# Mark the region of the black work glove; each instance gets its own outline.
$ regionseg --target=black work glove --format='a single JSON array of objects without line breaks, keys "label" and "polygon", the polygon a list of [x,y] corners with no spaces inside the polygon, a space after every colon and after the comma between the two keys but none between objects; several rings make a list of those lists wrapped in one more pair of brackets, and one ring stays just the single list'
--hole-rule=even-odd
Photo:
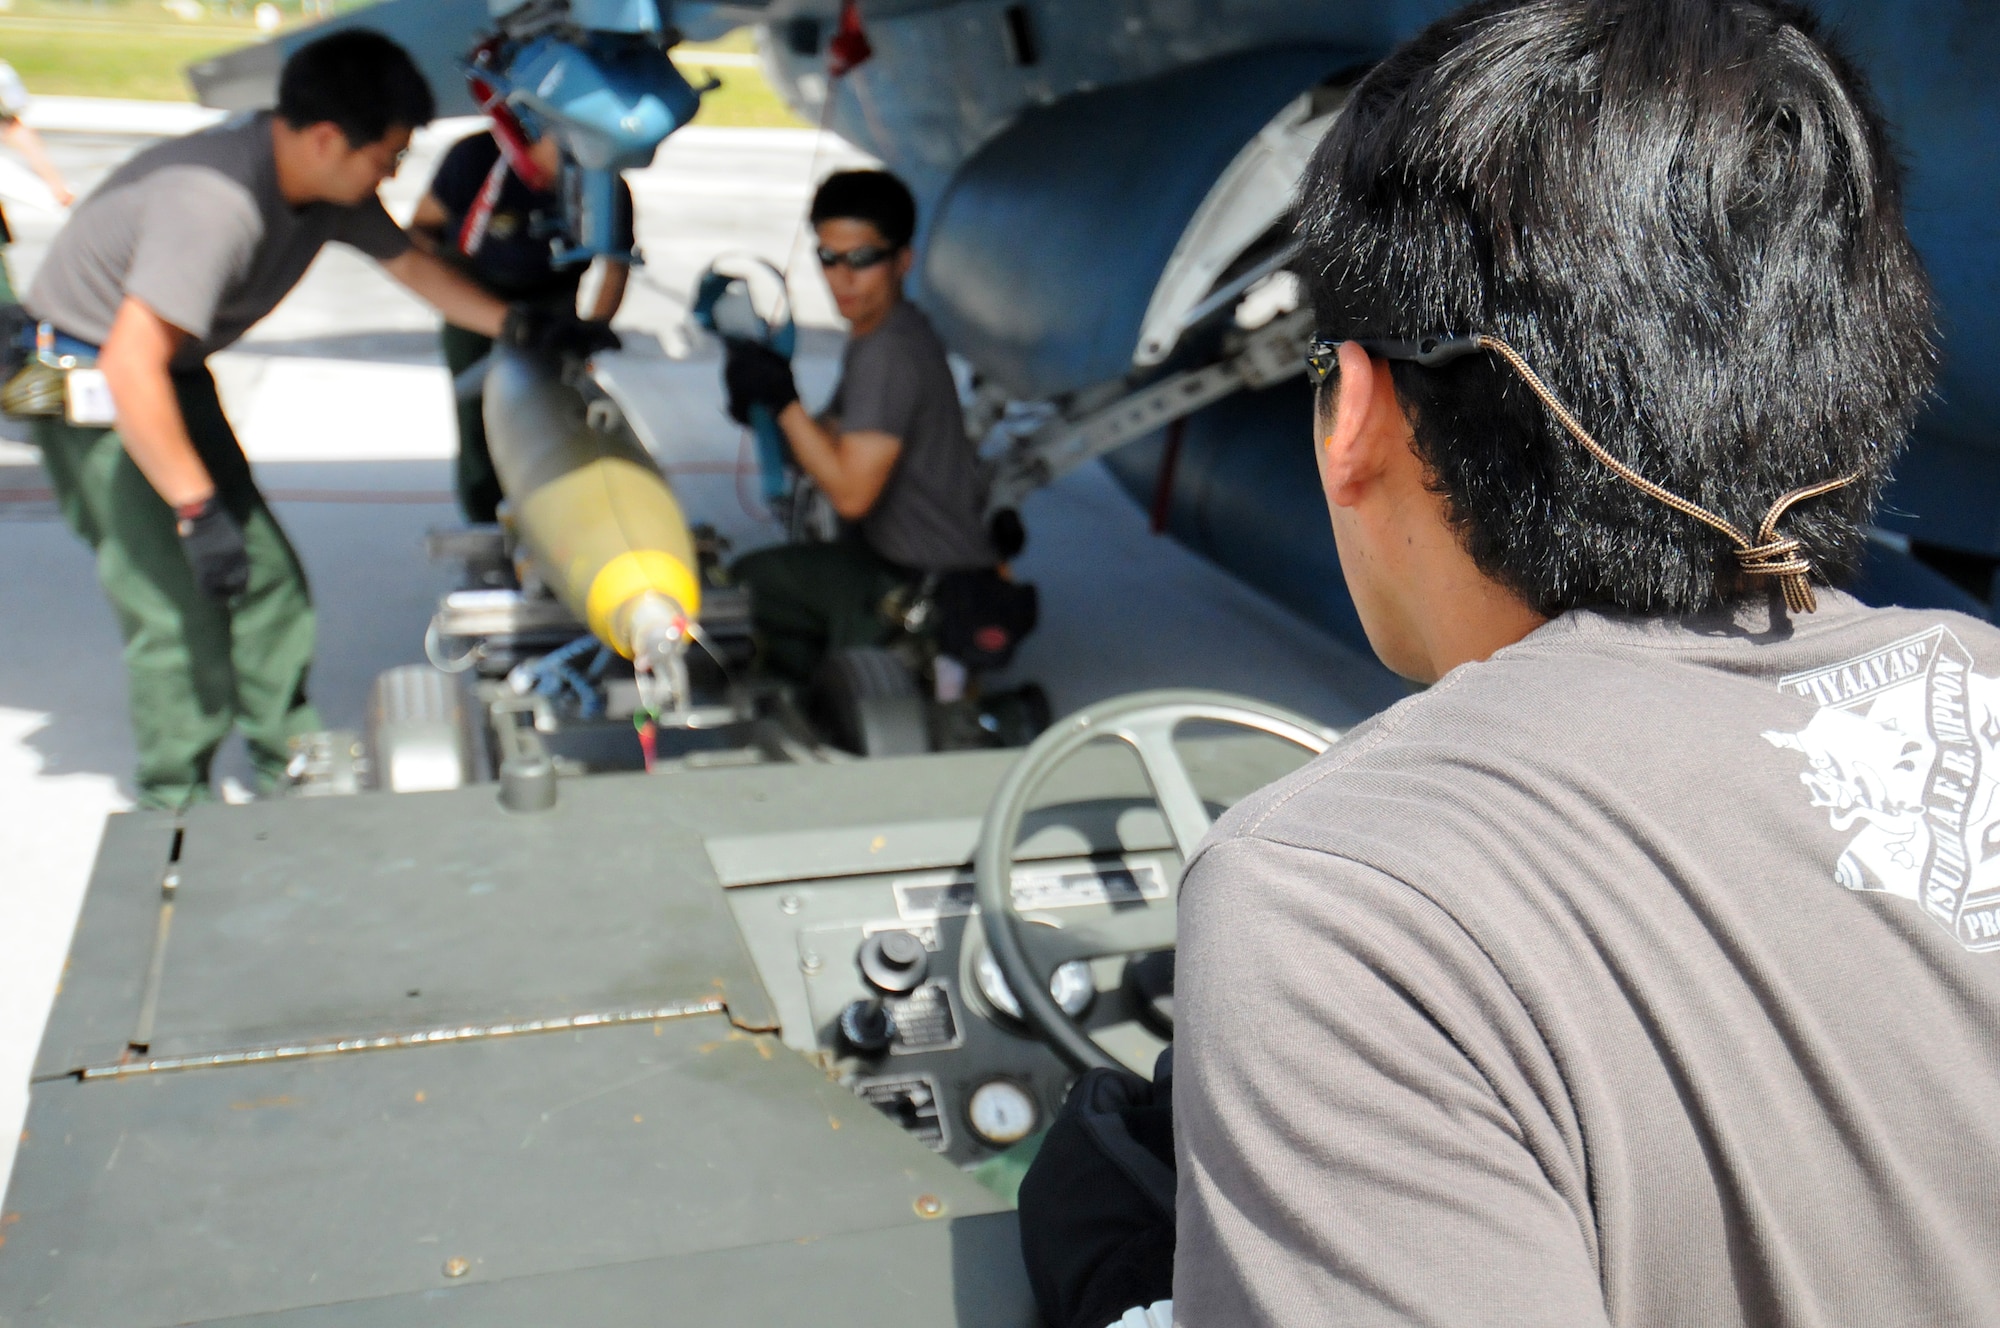
[{"label": "black work glove", "polygon": [[598,352],[622,348],[622,341],[607,323],[583,320],[568,310],[530,304],[509,305],[499,339],[503,344],[536,353],[569,355],[583,360]]},{"label": "black work glove", "polygon": [[33,331],[37,321],[18,303],[0,303],[0,374],[10,378],[29,357]]},{"label": "black work glove", "polygon": [[1160,1058],[1152,1084],[1125,1070],[1092,1069],[1078,1079],[1019,1186],[1018,1217],[1025,1268],[1044,1321],[1052,1328],[1102,1328],[1129,1310],[1172,1298],[1176,1238],[1175,1193],[1170,1049]]},{"label": "black work glove", "polygon": [[767,346],[736,338],[725,338],[724,380],[727,396],[727,412],[739,424],[749,425],[751,405],[762,404],[770,410],[774,418],[798,397],[789,360]]},{"label": "black work glove", "polygon": [[214,599],[225,600],[242,593],[247,587],[250,569],[242,528],[212,494],[200,503],[176,509],[178,534],[198,586],[203,593]]}]

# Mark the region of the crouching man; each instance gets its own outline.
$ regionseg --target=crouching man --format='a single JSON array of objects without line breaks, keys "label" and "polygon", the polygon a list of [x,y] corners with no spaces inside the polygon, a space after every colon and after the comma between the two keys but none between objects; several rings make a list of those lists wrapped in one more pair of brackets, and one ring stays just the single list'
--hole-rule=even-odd
[{"label": "crouching man", "polygon": [[990,569],[999,561],[985,531],[976,445],[969,440],[945,348],[923,314],[903,297],[916,223],[915,201],[899,179],[883,171],[855,171],[833,174],[817,190],[811,209],[821,267],[839,312],[851,329],[838,386],[826,411],[817,418],[801,406],[787,361],[765,347],[732,340],[725,371],[730,413],[746,423],[753,403],[770,408],[798,466],[813,480],[845,523],[843,538],[830,543],[784,545],[749,554],[735,565],[734,574],[749,590],[764,665],[777,676],[808,682],[828,650],[879,644],[892,628],[878,607],[891,592],[934,574]]},{"label": "crouching man", "polygon": [[1991,1323],[2000,1291],[2000,861],[2000,633],[1949,612],[1872,610],[1827,586],[1855,567],[1882,485],[1932,381],[1931,301],[1900,214],[1899,170],[1865,85],[1798,6],[1754,0],[1540,0],[1481,4],[1442,21],[1368,74],[1312,163],[1300,198],[1301,260],[1319,322],[1316,455],[1346,580],[1378,656],[1428,689],[1363,725],[1302,771],[1232,809],[1190,866],[1179,900],[1176,1322],[1191,1326]]}]

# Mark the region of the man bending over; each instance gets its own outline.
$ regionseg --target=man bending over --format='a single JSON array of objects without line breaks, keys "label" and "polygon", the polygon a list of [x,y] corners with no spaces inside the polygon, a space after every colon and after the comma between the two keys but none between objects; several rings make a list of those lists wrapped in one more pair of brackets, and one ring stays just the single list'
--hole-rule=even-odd
[{"label": "man bending over", "polygon": [[209,798],[213,755],[233,726],[242,728],[263,789],[281,785],[290,739],[320,726],[306,695],[315,620],[303,569],[257,486],[218,397],[206,359],[236,342],[295,286],[326,242],[354,246],[455,324],[524,345],[585,353],[614,341],[606,331],[534,306],[510,308],[411,243],[385,212],[376,192],[406,155],[412,131],[433,115],[432,93],[406,52],[378,32],[351,30],[320,38],[294,52],[280,74],[277,108],[145,149],[100,184],[58,233],[24,303],[41,337],[65,353],[98,360],[113,407],[91,423],[52,415],[34,419],[34,436],[66,520],[95,555],[99,580],[119,620],[138,755],[137,792],[142,807],[176,809]]}]

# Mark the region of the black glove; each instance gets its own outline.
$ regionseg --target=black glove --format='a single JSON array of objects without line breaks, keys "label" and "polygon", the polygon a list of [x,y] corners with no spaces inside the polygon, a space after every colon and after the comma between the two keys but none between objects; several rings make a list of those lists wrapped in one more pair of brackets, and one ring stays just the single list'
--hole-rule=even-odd
[{"label": "black glove", "polygon": [[790,363],[786,358],[765,345],[736,338],[726,338],[724,375],[728,415],[740,424],[749,425],[751,405],[764,404],[774,417],[798,398]]},{"label": "black glove", "polygon": [[38,321],[18,303],[0,304],[0,374],[10,378],[29,358],[33,332]]},{"label": "black glove", "polygon": [[1116,1321],[1128,1310],[1172,1297],[1176,1234],[1170,1047],[1161,1057],[1151,1084],[1124,1070],[1092,1069],[1078,1079],[1018,1188],[1018,1220],[1024,1265],[1043,1319],[1052,1328],[1096,1328]]},{"label": "black glove", "polygon": [[536,353],[569,355],[583,360],[598,352],[622,348],[622,341],[607,323],[582,320],[569,310],[529,304],[509,305],[499,339],[503,344]]},{"label": "black glove", "polygon": [[212,494],[200,503],[177,509],[177,527],[182,546],[200,589],[211,598],[225,600],[242,593],[248,585],[250,569],[242,528]]}]

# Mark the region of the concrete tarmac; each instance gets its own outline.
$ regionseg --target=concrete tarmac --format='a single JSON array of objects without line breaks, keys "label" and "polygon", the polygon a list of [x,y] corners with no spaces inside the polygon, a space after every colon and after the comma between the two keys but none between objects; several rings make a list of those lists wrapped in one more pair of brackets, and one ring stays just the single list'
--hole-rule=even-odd
[{"label": "concrete tarmac", "polygon": [[[320,617],[313,692],[328,725],[358,728],[369,683],[384,668],[421,659],[422,630],[451,573],[423,561],[424,532],[456,522],[449,472],[455,441],[448,385],[436,350],[435,317],[362,257],[338,248],[326,251],[291,298],[213,366],[239,434],[312,579]],[[129,805],[132,755],[117,628],[96,584],[91,558],[57,518],[33,447],[0,441],[0,1142],[0,1186],[8,1173],[26,1101],[26,1076],[48,1012],[105,815]],[[1024,509],[1032,541],[1017,570],[1041,587],[1044,623],[1023,648],[1013,674],[1042,682],[1060,712],[1117,692],[1167,685],[1215,687],[1265,697],[1337,724],[1350,724],[1399,694],[1377,668],[1146,527],[1145,515],[1093,465],[1038,495]],[[700,269],[723,252],[753,253],[790,268],[804,336],[798,377],[808,403],[823,401],[835,375],[841,338],[800,221],[814,179],[864,159],[841,142],[798,131],[711,130],[694,127],[669,140],[654,167],[631,176],[646,259],[618,321],[629,348],[606,363],[623,397],[638,403],[690,515],[718,526],[741,552],[778,536],[754,506],[744,434],[722,414],[717,350],[685,325],[686,298]],[[52,152],[80,195],[183,113],[73,103],[45,122]],[[396,216],[408,216],[443,147],[478,126],[461,120],[426,130],[385,197]],[[10,207],[17,242],[7,257],[19,287],[26,290],[60,218]],[[248,763],[234,744],[219,763],[225,780],[248,784]]]}]

